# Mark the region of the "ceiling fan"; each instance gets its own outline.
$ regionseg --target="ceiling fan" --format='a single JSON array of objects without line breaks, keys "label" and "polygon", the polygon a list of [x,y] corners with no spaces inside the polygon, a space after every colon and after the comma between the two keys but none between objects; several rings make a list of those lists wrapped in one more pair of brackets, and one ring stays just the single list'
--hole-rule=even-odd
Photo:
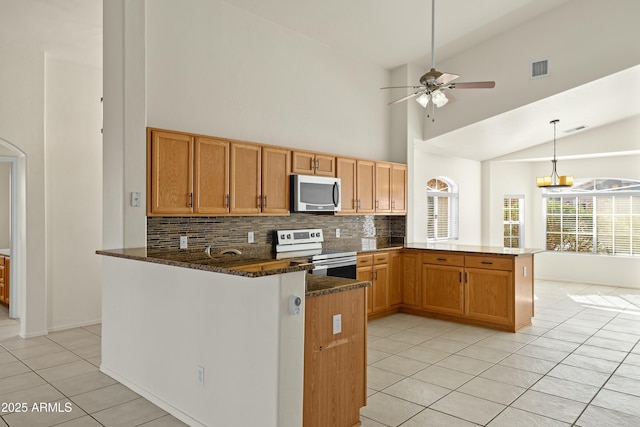
[{"label": "ceiling fan", "polygon": [[439,108],[448,103],[450,99],[455,100],[452,94],[446,94],[445,91],[451,89],[488,88],[495,88],[495,81],[473,82],[463,82],[453,83],[454,80],[460,77],[459,75],[437,71],[435,68],[435,43],[434,39],[435,29],[435,0],[432,0],[432,20],[431,51],[432,67],[429,71],[420,77],[420,86],[402,86],[384,87],[380,89],[410,88],[419,90],[406,96],[391,102],[387,105],[397,104],[409,99],[416,98],[416,101],[426,109],[429,104],[429,100],[435,106]]}]

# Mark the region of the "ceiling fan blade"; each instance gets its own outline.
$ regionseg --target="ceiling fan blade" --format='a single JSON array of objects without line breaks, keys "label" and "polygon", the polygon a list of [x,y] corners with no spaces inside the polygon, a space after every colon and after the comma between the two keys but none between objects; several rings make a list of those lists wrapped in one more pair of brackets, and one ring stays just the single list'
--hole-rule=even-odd
[{"label": "ceiling fan blade", "polygon": [[447,84],[448,83],[460,77],[461,76],[449,73],[442,73],[436,80],[435,82],[439,85]]},{"label": "ceiling fan blade", "polygon": [[421,89],[423,89],[423,86],[396,86],[392,87],[383,87],[379,89],[387,89],[404,88]]},{"label": "ceiling fan blade", "polygon": [[419,91],[412,94],[408,95],[404,97],[388,103],[388,105],[391,105],[399,103],[417,96],[423,92]]},{"label": "ceiling fan blade", "polygon": [[449,86],[450,89],[454,89],[475,88],[494,88],[495,86],[495,82],[493,81],[486,81],[484,82],[467,82],[451,83]]}]

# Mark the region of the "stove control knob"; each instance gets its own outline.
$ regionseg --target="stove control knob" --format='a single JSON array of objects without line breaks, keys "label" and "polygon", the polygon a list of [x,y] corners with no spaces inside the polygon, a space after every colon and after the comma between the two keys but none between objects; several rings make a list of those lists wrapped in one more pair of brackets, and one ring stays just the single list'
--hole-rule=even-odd
[{"label": "stove control knob", "polygon": [[315,233],[311,233],[310,235],[311,237],[315,237]]},{"label": "stove control knob", "polygon": [[285,239],[285,235],[283,234],[281,234],[280,237],[281,240],[284,240]]},{"label": "stove control knob", "polygon": [[291,234],[287,234],[287,239],[291,239]]}]

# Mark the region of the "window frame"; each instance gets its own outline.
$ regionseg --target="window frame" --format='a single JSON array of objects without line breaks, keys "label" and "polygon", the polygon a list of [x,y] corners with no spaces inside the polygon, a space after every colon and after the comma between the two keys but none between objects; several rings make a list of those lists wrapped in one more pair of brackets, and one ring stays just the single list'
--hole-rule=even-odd
[{"label": "window frame", "polygon": [[[640,257],[640,180],[616,178],[589,178],[576,181],[573,187],[542,189],[543,239],[547,251],[609,256]],[[557,214],[550,215],[549,200],[559,200]],[[551,232],[555,239],[550,240],[549,225],[556,225],[560,230]],[[621,214],[615,211],[618,205],[627,207],[629,211]],[[628,234],[617,232],[616,227],[628,227]],[[575,212],[564,215],[564,209]],[[604,228],[611,229],[610,233],[603,233]],[[589,245],[590,250],[580,250]],[[618,238],[622,243],[616,245]],[[554,224],[553,217],[558,218]],[[556,244],[555,248],[549,246]]]},{"label": "window frame", "polygon": [[[516,248],[525,248],[525,223],[524,219],[525,201],[525,196],[521,194],[505,194],[503,197],[503,247]],[[505,203],[507,199],[511,200],[514,199],[518,201],[518,221],[508,220],[510,221],[505,220],[505,209],[506,211]],[[511,231],[513,223],[518,225],[518,234],[515,238],[511,232],[508,237],[504,232],[506,225],[509,225]],[[517,236],[518,242],[518,246],[506,246],[504,243],[508,238],[512,242]]]},{"label": "window frame", "polygon": [[[427,180],[426,202],[427,213],[426,211],[427,221],[427,242],[432,242],[454,240],[458,240],[459,236],[459,196],[457,184],[449,178],[440,176],[436,176]],[[446,227],[447,233],[447,237],[437,237],[437,231],[443,228],[439,226],[438,210],[439,206],[444,200],[447,204],[447,222]],[[430,217],[430,199],[433,199],[433,207],[434,217]],[[438,190],[438,182],[443,183],[446,189],[446,191]],[[435,180],[436,184],[435,189],[428,184]],[[430,226],[435,227],[430,232]]]}]

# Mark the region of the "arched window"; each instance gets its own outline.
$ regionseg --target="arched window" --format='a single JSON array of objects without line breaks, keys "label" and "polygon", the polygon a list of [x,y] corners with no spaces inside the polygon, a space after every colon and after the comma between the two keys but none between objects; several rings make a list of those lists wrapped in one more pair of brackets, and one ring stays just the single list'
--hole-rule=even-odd
[{"label": "arched window", "polygon": [[427,240],[449,240],[458,238],[458,191],[457,186],[452,180],[442,177],[434,177],[427,182]]},{"label": "arched window", "polygon": [[615,178],[591,178],[576,181],[573,187],[543,189],[543,195],[546,230],[546,250],[580,252],[599,254],[640,256],[640,181]]}]

